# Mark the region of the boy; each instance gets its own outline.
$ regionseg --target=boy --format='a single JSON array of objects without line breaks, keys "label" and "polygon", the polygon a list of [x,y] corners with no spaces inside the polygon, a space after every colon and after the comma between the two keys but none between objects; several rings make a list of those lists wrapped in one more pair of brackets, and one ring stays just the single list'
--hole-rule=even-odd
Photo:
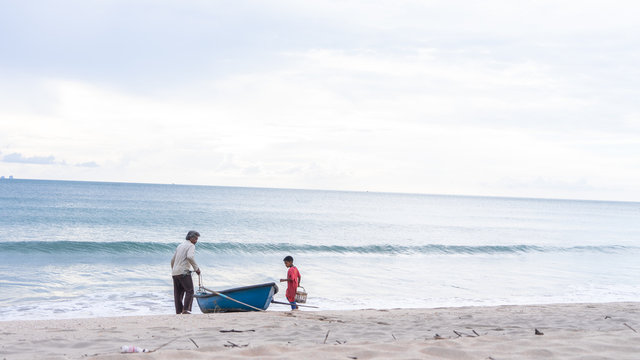
[{"label": "boy", "polygon": [[293,264],[293,258],[290,256],[286,256],[283,260],[286,267],[289,268],[286,279],[280,279],[280,283],[281,282],[287,281],[286,299],[290,302],[292,310],[297,310],[298,307],[295,301],[297,289],[301,280],[301,276],[297,268]]}]

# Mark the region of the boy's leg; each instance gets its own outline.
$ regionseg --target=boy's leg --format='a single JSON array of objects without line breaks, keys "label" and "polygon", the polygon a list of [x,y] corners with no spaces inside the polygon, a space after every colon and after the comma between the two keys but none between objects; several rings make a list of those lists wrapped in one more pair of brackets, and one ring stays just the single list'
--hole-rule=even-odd
[{"label": "boy's leg", "polygon": [[298,307],[295,301],[291,301],[290,303],[292,311],[293,310],[298,309]]}]

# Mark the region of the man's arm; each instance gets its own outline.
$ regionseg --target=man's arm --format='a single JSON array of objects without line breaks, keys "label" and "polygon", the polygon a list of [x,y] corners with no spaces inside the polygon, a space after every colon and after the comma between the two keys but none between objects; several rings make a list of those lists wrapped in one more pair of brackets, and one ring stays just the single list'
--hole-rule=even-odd
[{"label": "man's arm", "polygon": [[190,263],[194,270],[198,275],[200,274],[200,270],[199,267],[196,262],[194,257],[195,255],[195,246],[194,246],[190,248],[187,253],[187,261]]}]

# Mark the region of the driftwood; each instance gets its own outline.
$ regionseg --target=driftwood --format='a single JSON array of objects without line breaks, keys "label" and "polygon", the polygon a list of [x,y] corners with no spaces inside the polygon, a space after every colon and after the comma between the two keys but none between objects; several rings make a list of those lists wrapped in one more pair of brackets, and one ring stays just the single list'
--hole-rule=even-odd
[{"label": "driftwood", "polygon": [[540,331],[536,328],[534,332],[535,335],[544,335],[544,333]]},{"label": "driftwood", "polygon": [[474,337],[481,336],[474,330],[472,330],[475,335],[470,335],[463,332],[458,332],[460,331],[453,330],[454,333],[459,337],[465,336],[466,337]]},{"label": "driftwood", "polygon": [[624,323],[625,326],[637,333],[637,331],[632,327],[626,323]]},{"label": "driftwood", "polygon": [[228,341],[226,342],[230,344],[224,344],[225,347],[233,347],[231,348],[240,347],[246,347],[250,344],[239,345],[234,343],[230,341]]},{"label": "driftwood", "polygon": [[254,329],[244,330],[238,330],[233,329],[229,330],[220,330],[221,333],[234,333],[251,332],[255,332],[255,330]]},{"label": "driftwood", "polygon": [[195,348],[199,348],[198,344],[191,338],[188,339],[192,341],[191,342],[197,347]]},{"label": "driftwood", "polygon": [[394,335],[393,333],[391,334],[394,340],[398,340],[397,339]]},{"label": "driftwood", "polygon": [[[452,330],[455,335],[459,338],[460,337],[479,337],[480,335],[479,333],[472,329],[472,331],[474,335],[472,335],[459,331],[456,330]],[[436,333],[433,338],[433,339],[437,340],[441,340],[446,338],[440,335]],[[395,335],[394,338],[395,340]]]},{"label": "driftwood", "polygon": [[327,339],[330,332],[330,330],[328,330],[324,339],[323,345],[324,344],[326,344]]}]

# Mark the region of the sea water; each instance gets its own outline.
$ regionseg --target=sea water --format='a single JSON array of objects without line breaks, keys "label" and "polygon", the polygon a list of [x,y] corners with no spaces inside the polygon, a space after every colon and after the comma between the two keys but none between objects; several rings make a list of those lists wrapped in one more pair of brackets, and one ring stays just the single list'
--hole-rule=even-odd
[{"label": "sea water", "polygon": [[[201,268],[203,285],[217,290],[280,280],[287,275],[282,259],[291,254],[302,275],[302,284],[309,295],[307,304],[327,309],[393,308],[583,302],[638,301],[640,294],[640,203],[351,192],[116,183],[45,181],[8,179],[0,181],[0,320],[64,318],[174,313],[170,260],[174,251],[190,229],[202,234],[196,246],[196,260]],[[273,304],[268,310],[285,310],[289,307]],[[284,301],[284,286],[274,299]]]}]

